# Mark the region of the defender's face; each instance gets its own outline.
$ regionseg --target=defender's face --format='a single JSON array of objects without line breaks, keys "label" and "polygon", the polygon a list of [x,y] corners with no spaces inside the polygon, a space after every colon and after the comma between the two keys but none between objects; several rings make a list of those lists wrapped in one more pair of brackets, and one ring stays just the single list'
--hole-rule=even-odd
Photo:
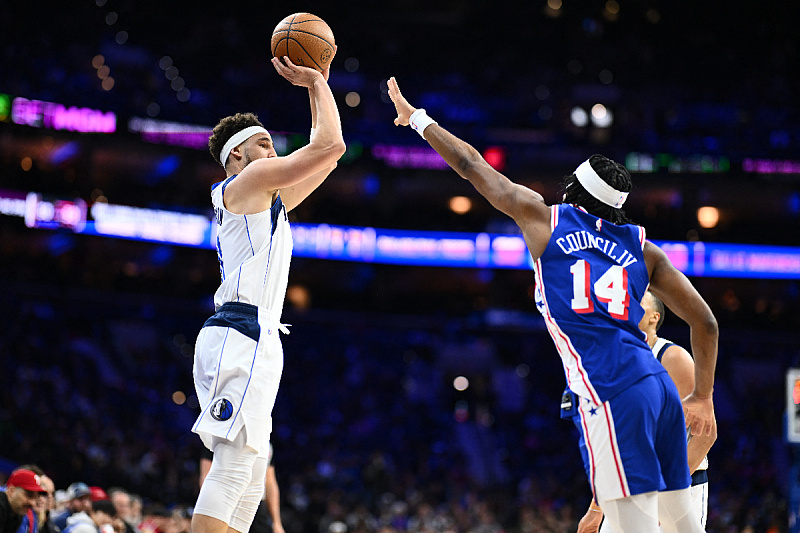
[{"label": "defender's face", "polygon": [[644,331],[646,330],[647,324],[649,320],[652,316],[655,310],[654,309],[652,299],[649,292],[646,293],[641,302],[641,305],[644,311],[643,316],[639,324],[639,328]]}]

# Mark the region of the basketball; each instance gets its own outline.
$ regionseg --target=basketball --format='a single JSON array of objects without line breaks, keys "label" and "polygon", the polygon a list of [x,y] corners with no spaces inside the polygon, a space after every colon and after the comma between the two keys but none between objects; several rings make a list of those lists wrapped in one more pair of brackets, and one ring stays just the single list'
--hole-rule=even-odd
[{"label": "basketball", "polygon": [[309,67],[322,71],[328,67],[335,53],[335,43],[333,33],[327,23],[320,18],[309,13],[296,13],[285,18],[276,26],[271,39],[271,50],[274,57],[281,58],[286,55],[296,65]]}]

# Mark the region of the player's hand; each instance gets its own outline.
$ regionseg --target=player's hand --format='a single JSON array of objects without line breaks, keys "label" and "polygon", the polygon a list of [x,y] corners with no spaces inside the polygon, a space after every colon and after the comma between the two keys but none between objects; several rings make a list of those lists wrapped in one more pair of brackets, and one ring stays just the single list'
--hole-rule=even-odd
[{"label": "player's hand", "polygon": [[708,436],[715,432],[716,428],[716,422],[714,414],[713,401],[711,397],[707,398],[696,398],[693,393],[682,400],[686,423],[687,427],[691,427],[692,434],[700,436],[703,435]]},{"label": "player's hand", "polygon": [[295,65],[291,61],[287,56],[283,56],[283,62],[278,58],[272,58],[271,61],[277,72],[291,83],[295,85],[309,88],[313,87],[314,83],[320,79],[326,80],[323,74],[313,68]]},{"label": "player's hand", "polygon": [[411,115],[416,109],[407,102],[400,91],[395,77],[391,77],[388,81],[388,93],[395,106],[397,113],[397,118],[393,119],[396,126],[405,126],[409,125],[409,120]]},{"label": "player's hand", "polygon": [[273,533],[285,533],[285,531],[283,525],[279,523],[274,523],[273,521],[272,528]]},{"label": "player's hand", "polygon": [[590,508],[580,520],[578,524],[577,533],[598,533],[604,513],[595,511]]}]

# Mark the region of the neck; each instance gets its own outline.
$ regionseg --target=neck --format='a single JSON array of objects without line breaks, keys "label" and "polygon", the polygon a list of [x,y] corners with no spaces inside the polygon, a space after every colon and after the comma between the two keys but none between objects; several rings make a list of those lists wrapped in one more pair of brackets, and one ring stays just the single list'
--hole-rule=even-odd
[{"label": "neck", "polygon": [[654,346],[658,339],[658,337],[655,332],[649,333],[648,331],[647,338],[647,342],[651,349]]}]

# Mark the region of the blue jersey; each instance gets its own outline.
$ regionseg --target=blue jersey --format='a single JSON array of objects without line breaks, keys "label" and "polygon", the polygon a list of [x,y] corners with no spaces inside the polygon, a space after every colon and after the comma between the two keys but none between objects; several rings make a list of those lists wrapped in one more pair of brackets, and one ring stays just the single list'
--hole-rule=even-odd
[{"label": "blue jersey", "polygon": [[561,358],[569,388],[597,405],[612,398],[644,377],[665,371],[653,355],[646,341],[646,335],[637,327],[644,314],[640,302],[650,284],[643,254],[645,233],[643,228],[635,225],[614,225],[590,214],[576,206],[560,204],[551,207],[551,225],[552,235],[544,252],[534,265],[537,288],[537,304]]}]

